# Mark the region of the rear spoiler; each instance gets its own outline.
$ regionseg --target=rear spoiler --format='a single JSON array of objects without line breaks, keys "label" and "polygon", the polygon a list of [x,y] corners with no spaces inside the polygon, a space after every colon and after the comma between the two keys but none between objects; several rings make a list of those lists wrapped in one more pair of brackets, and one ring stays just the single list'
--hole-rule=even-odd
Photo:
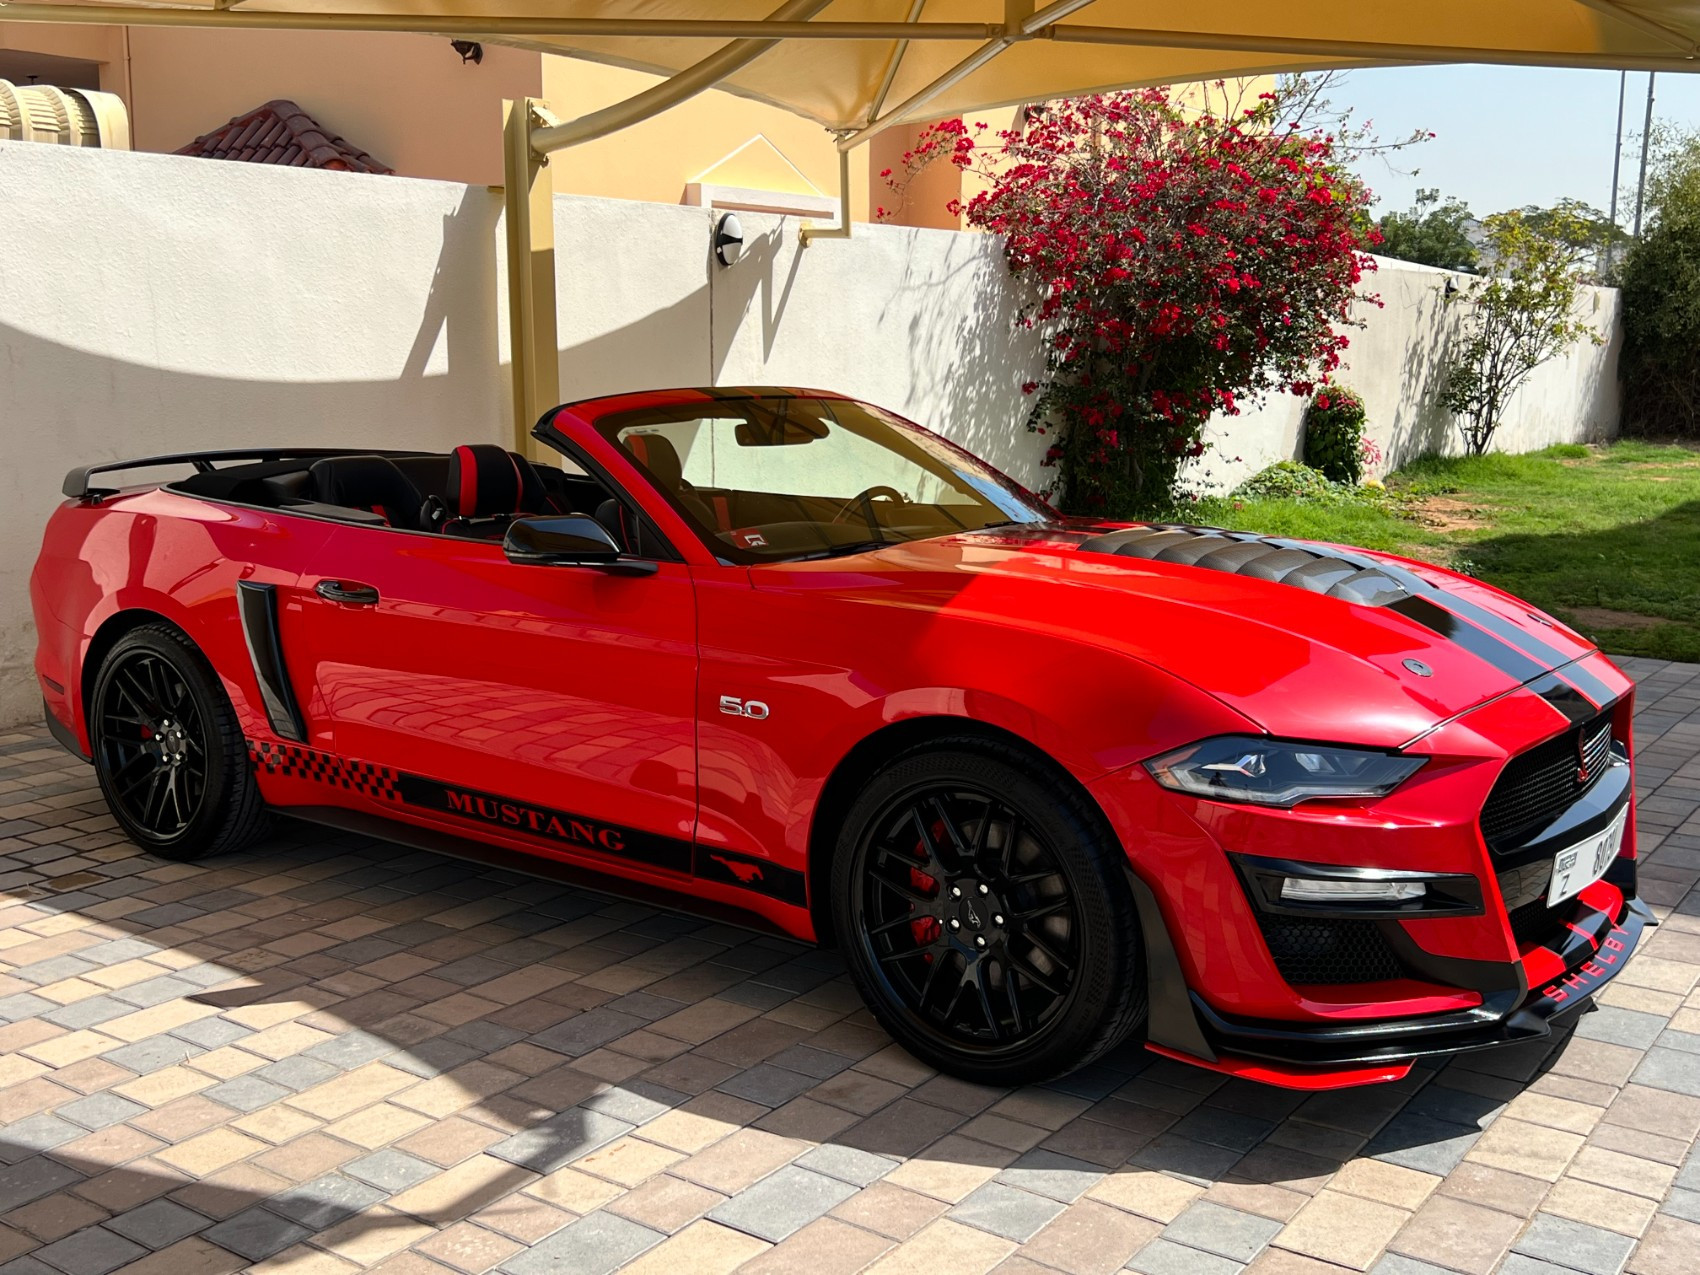
[{"label": "rear spoiler", "polygon": [[174,465],[190,465],[199,473],[213,472],[216,462],[240,462],[251,463],[292,459],[315,459],[334,456],[365,455],[396,457],[429,454],[418,449],[405,450],[358,448],[279,447],[275,448],[218,450],[177,453],[110,462],[73,468],[67,473],[62,488],[63,494],[70,499],[97,501],[118,494],[117,489],[90,487],[89,480],[93,475],[128,470]]}]

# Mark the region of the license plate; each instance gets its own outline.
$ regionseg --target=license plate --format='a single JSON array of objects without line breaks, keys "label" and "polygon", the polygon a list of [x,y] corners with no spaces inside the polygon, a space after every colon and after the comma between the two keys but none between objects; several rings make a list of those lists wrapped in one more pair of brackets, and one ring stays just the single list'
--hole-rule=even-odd
[{"label": "license plate", "polygon": [[1604,874],[1621,849],[1628,813],[1626,805],[1605,831],[1567,848],[1555,856],[1547,902],[1549,907],[1573,897]]}]

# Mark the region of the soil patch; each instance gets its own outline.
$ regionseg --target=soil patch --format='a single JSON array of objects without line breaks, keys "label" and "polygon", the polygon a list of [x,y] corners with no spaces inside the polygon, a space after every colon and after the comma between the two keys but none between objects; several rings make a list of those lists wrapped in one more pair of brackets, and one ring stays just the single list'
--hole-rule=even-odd
[{"label": "soil patch", "polygon": [[1670,622],[1667,618],[1601,607],[1582,606],[1566,608],[1576,627],[1585,632],[1593,630],[1621,630],[1640,631],[1653,628]]},{"label": "soil patch", "polygon": [[1444,496],[1429,496],[1417,502],[1412,511],[1417,521],[1428,527],[1445,532],[1483,530],[1493,526],[1492,522],[1482,517],[1486,511],[1480,506]]}]

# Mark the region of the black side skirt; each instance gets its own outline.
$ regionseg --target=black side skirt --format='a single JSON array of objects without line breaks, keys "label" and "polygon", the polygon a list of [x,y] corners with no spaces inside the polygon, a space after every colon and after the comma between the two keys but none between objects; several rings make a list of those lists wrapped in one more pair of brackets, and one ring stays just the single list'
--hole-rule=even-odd
[{"label": "black side skirt", "polygon": [[685,890],[672,890],[535,855],[519,852],[445,832],[340,807],[274,806],[274,813],[378,840],[501,868],[652,906],[656,906],[768,935],[797,940],[761,914],[700,897]]}]

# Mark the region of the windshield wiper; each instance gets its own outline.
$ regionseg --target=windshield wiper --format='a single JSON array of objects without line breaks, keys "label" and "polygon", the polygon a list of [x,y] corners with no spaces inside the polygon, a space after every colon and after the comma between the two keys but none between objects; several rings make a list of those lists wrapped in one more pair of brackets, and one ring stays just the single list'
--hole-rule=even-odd
[{"label": "windshield wiper", "polygon": [[837,545],[827,549],[799,555],[788,560],[795,561],[819,560],[851,555],[889,547],[904,542],[900,541],[867,539]]}]

